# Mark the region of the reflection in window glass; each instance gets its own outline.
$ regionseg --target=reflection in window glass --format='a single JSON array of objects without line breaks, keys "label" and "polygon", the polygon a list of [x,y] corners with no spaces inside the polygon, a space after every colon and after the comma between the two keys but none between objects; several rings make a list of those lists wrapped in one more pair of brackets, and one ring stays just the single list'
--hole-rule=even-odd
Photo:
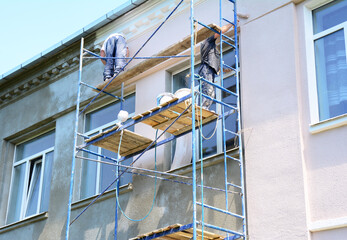
[{"label": "reflection in window glass", "polygon": [[20,220],[21,212],[22,196],[23,198],[24,183],[25,177],[26,163],[24,163],[20,165],[15,167],[13,173],[13,178],[11,188],[12,186],[11,192],[9,209],[7,219],[7,223],[12,223]]},{"label": "reflection in window glass", "polygon": [[[222,126],[220,119],[216,129],[216,122],[212,122],[202,125],[202,135],[199,129],[197,132],[197,141],[200,141],[200,137],[202,137],[202,153],[203,157],[207,157],[215,154],[222,150],[222,142],[217,142],[217,139],[222,139]],[[173,93],[181,88],[190,88],[190,79],[185,76],[190,73],[190,68],[173,75],[173,79],[172,90]],[[237,98],[232,95],[218,89],[216,91],[216,99],[221,100],[226,103],[236,108]],[[227,116],[225,120],[225,128],[232,132],[237,132],[237,114],[232,114]],[[236,80],[234,76],[228,77],[227,72],[224,75],[224,87],[233,92],[236,93]],[[235,68],[235,51],[229,51],[224,54],[223,59],[226,64],[231,67]],[[236,146],[235,140],[236,141],[235,135],[227,131],[225,135],[226,139],[226,146],[228,150]],[[221,105],[214,102],[211,106],[209,110],[215,111],[216,113],[221,114]],[[175,159],[176,147],[176,140],[172,141],[171,149],[172,161]],[[216,85],[221,80],[216,75]],[[232,109],[225,107],[225,111],[226,113],[232,110]],[[200,65],[195,66],[195,71],[198,72]],[[194,83],[198,86],[198,80]],[[199,157],[201,153],[199,150]],[[198,97],[196,101],[199,101]]]},{"label": "reflection in window glass", "polygon": [[334,1],[321,7],[314,10],[313,11],[313,26],[314,34],[316,34],[330,28],[346,21],[347,21],[347,1],[345,0],[337,0],[339,1]]},{"label": "reflection in window glass", "polygon": [[9,224],[48,210],[52,170],[53,158],[53,151],[55,135],[55,131],[51,131],[36,138],[20,144],[16,146],[15,158],[14,163],[10,197],[6,223]]},{"label": "reflection in window glass", "polygon": [[16,161],[18,161],[25,158],[35,154],[49,148],[54,146],[55,134],[54,130],[39,137],[16,146]]},{"label": "reflection in window glass", "polygon": [[28,193],[27,195],[28,201],[26,212],[25,216],[27,217],[33,215],[37,212],[39,193],[41,174],[41,170],[42,164],[41,159],[33,161],[32,162],[32,170],[30,174]]},{"label": "reflection in window glass", "polygon": [[40,212],[44,212],[49,210],[48,209],[50,197],[51,182],[52,176],[52,169],[53,159],[54,155],[53,152],[48,152],[45,156],[45,164],[43,176],[43,183],[41,197],[41,207]]},{"label": "reflection in window glass", "polygon": [[347,113],[347,72],[346,55],[345,42],[343,30],[340,30],[329,35],[323,38],[321,38],[315,41],[316,67],[317,83],[319,106],[319,110],[320,120],[323,120]]},{"label": "reflection in window glass", "polygon": [[[116,166],[87,160],[83,160],[82,165],[81,187],[80,198],[83,199],[95,195],[103,191],[115,180],[116,172]],[[85,134],[89,136],[96,135],[111,128],[115,125],[115,121],[120,110],[120,102],[117,101],[93,112],[86,114],[85,129]],[[135,111],[135,93],[125,97],[125,102],[123,102],[123,109],[132,115]],[[87,149],[93,152],[115,159],[117,159],[117,153],[91,145]],[[120,177],[120,186],[127,184],[132,181],[132,174],[126,173]],[[84,153],[84,157],[100,161],[114,163],[114,161],[102,158],[90,153]],[[130,164],[133,159],[129,159],[121,163],[124,165]],[[116,189],[116,183],[114,183],[108,190]],[[134,126],[127,128],[127,130],[134,131]],[[116,149],[119,146],[115,146]]]},{"label": "reflection in window glass", "polygon": [[[106,106],[91,113],[86,114],[85,132],[86,131],[87,132],[97,128],[111,122],[115,121],[120,110],[121,106],[120,102],[119,101],[117,102]],[[135,110],[135,93],[125,97],[125,101],[123,104],[123,109],[125,109],[129,113],[133,113]]]}]

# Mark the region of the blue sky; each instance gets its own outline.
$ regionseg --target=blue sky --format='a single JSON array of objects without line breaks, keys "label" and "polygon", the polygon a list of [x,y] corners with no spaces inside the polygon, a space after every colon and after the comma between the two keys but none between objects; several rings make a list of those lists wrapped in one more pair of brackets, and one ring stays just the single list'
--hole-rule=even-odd
[{"label": "blue sky", "polygon": [[96,1],[88,0],[0,0],[0,75],[5,73],[72,34],[118,6],[129,0],[100,0]]}]

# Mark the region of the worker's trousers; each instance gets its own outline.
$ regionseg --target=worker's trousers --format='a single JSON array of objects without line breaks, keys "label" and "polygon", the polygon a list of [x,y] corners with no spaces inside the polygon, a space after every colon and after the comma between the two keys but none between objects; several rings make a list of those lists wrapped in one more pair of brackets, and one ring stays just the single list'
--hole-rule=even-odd
[{"label": "worker's trousers", "polygon": [[[215,70],[206,64],[202,64],[199,70],[199,75],[210,82],[213,82],[214,84],[214,81],[216,74]],[[214,86],[204,81],[202,81],[201,86],[202,84],[201,91],[202,93],[212,98],[215,98],[215,91]],[[205,109],[209,109],[213,102],[213,100],[207,98],[203,96],[202,95],[202,99],[201,106]]]},{"label": "worker's trousers", "polygon": [[[107,40],[105,47],[106,63],[103,74],[104,78],[104,80],[113,77],[115,73],[116,74],[122,70],[126,63],[127,47],[126,41],[125,40],[123,36],[119,35],[111,37]],[[110,58],[114,58],[115,59],[110,59]]]}]

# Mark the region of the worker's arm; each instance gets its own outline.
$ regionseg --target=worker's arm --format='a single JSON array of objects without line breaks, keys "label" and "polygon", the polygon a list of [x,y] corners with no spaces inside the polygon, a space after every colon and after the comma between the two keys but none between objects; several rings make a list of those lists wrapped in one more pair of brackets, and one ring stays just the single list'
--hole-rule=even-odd
[{"label": "worker's arm", "polygon": [[[104,50],[100,50],[100,55],[101,57],[105,57],[106,55]],[[102,63],[105,65],[106,65],[106,61],[103,59],[101,59]]]},{"label": "worker's arm", "polygon": [[[226,25],[225,25],[221,28],[222,34],[226,33],[229,29],[233,27],[233,25],[232,24],[228,24]],[[217,39],[220,35],[220,34],[215,33],[214,38]]]}]

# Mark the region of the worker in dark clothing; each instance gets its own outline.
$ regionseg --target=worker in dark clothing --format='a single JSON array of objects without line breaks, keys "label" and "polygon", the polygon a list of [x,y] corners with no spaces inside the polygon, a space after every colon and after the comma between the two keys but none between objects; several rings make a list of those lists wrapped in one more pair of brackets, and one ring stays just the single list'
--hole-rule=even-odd
[{"label": "worker in dark clothing", "polygon": [[[122,34],[114,33],[116,34],[111,34],[104,42],[102,47],[100,51],[100,56],[103,57],[107,57],[107,59],[101,59],[101,60],[105,66],[104,69],[103,75],[104,77],[104,81],[111,79],[113,76],[117,74],[122,70],[126,63],[126,59],[125,58],[129,56],[129,51],[126,42],[125,38]],[[116,59],[111,59],[113,58],[118,58]]]},{"label": "worker in dark clothing", "polygon": [[[198,74],[205,79],[211,82],[214,82],[215,76],[219,74],[220,68],[220,53],[216,45],[216,40],[220,35],[216,33],[202,42],[200,51],[201,55],[201,65]],[[210,84],[203,81],[202,84],[202,92],[212,98],[215,98],[215,92],[214,87]],[[201,106],[205,109],[209,109],[213,101],[203,96]],[[227,24],[221,28],[222,33],[226,32],[234,25],[230,24]]]}]

